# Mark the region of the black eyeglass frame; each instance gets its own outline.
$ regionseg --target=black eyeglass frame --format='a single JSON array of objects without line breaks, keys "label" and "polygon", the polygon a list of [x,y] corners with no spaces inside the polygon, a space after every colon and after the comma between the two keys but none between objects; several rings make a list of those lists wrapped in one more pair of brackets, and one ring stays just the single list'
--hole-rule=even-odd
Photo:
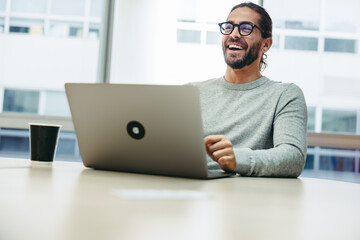
[{"label": "black eyeglass frame", "polygon": [[[249,36],[253,31],[253,30],[255,27],[260,30],[260,31],[263,35],[264,31],[261,28],[254,24],[250,22],[243,22],[239,24],[235,24],[231,22],[221,22],[223,23],[218,23],[218,24],[220,28],[220,32],[224,35],[230,35],[234,30],[237,25],[239,33],[241,36]],[[246,35],[242,34],[241,34],[240,27],[241,25],[245,25],[243,24],[250,25],[252,27],[250,33]],[[224,24],[230,24],[234,27],[233,28],[230,33],[227,34],[223,33],[221,25],[222,26]]]}]

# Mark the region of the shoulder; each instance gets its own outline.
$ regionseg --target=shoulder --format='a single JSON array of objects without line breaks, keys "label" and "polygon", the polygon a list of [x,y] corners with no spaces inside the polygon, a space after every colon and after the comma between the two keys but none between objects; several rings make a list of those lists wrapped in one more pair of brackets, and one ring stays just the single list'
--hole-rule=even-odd
[{"label": "shoulder", "polygon": [[285,83],[268,79],[268,88],[284,97],[287,96],[302,96],[303,98],[303,92],[301,88],[297,85],[293,83]]},{"label": "shoulder", "polygon": [[222,78],[214,78],[207,80],[203,81],[191,82],[188,84],[198,87],[200,89],[213,88],[218,84],[221,79]]}]

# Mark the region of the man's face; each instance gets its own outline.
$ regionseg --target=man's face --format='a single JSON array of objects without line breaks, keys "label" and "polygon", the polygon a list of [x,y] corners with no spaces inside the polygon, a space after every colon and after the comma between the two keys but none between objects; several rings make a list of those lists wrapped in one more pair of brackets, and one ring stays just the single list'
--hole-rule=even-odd
[{"label": "man's face", "polygon": [[[259,58],[261,57],[260,52],[262,43],[262,39],[260,30],[255,27],[250,35],[246,36],[241,36],[239,33],[238,27],[236,26],[233,31],[230,35],[224,35],[222,41],[223,52],[226,64],[234,69],[240,69],[253,63]],[[246,7],[242,8],[238,8],[231,12],[227,20],[227,21],[235,24],[239,24],[243,22],[250,22],[258,26],[258,19],[259,17],[258,13],[249,8]]]}]

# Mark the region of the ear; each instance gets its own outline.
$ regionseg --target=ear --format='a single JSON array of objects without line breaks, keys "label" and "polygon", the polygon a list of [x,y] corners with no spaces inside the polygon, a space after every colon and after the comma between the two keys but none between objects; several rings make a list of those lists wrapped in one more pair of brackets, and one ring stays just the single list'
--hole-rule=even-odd
[{"label": "ear", "polygon": [[264,53],[268,51],[271,47],[272,45],[272,37],[270,37],[266,38],[263,42],[263,51]]}]

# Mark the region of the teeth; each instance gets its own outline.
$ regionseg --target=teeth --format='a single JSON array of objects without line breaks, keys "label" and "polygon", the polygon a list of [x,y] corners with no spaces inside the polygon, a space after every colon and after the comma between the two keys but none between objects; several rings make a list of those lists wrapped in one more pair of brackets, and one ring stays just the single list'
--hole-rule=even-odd
[{"label": "teeth", "polygon": [[229,45],[229,48],[234,48],[242,50],[242,48],[240,46],[236,45]]}]

